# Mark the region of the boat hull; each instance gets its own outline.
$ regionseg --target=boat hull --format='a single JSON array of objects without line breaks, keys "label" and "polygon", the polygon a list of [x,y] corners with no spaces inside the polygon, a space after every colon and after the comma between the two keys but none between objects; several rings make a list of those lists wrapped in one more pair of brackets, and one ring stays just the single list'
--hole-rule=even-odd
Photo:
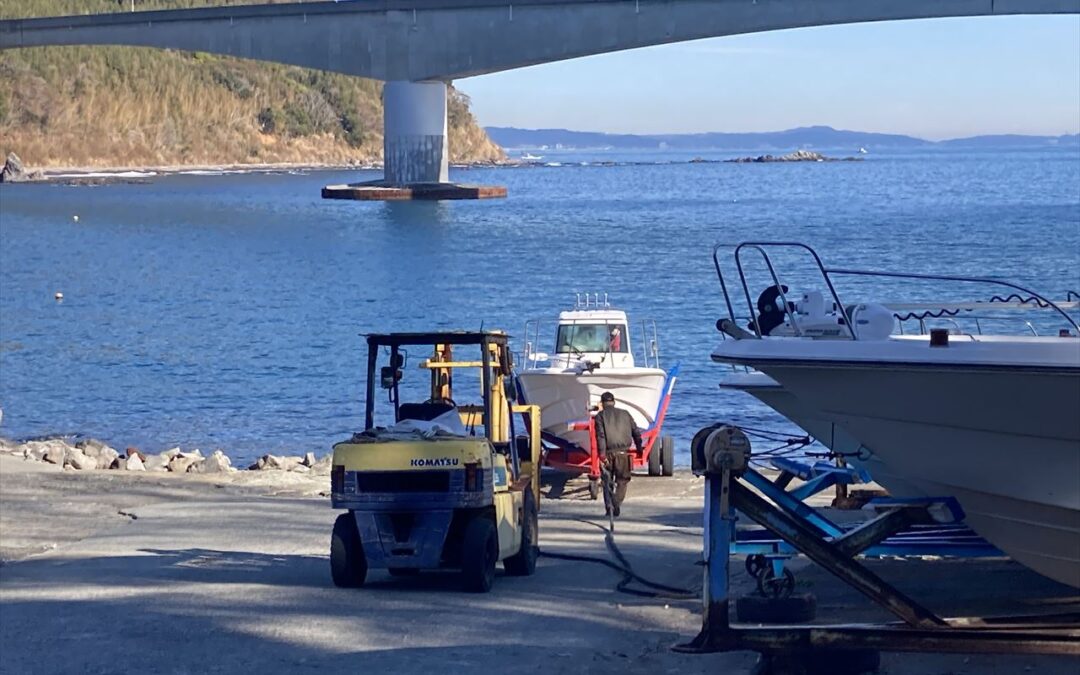
[{"label": "boat hull", "polygon": [[755,364],[800,400],[808,401],[868,447],[891,471],[926,493],[953,495],[959,500],[970,526],[1016,560],[1045,576],[1080,588],[1080,414],[1080,368],[956,366],[901,364],[772,363]]},{"label": "boat hull", "polygon": [[742,391],[753,396],[806,431],[810,436],[836,453],[843,455],[847,464],[870,474],[874,481],[889,491],[891,496],[903,498],[918,498],[930,496],[925,490],[898,473],[867,448],[865,444],[822,411],[804,402],[764,373],[753,372],[732,374],[721,381],[720,387]]},{"label": "boat hull", "polygon": [[567,429],[570,423],[588,419],[589,411],[600,405],[600,396],[609,390],[616,398],[616,406],[628,411],[640,429],[646,429],[653,424],[661,401],[667,376],[665,370],[648,368],[609,368],[580,373],[552,370],[538,370],[519,373],[517,379],[525,402],[540,406],[542,430],[585,449],[591,447],[587,430],[577,431]]}]

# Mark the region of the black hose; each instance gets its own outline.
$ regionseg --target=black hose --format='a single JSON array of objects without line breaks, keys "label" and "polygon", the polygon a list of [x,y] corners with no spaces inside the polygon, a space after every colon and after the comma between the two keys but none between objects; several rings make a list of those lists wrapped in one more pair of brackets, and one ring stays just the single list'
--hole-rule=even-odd
[{"label": "black hose", "polygon": [[[555,553],[540,551],[541,556],[554,559],[601,564],[622,574],[623,578],[616,584],[616,591],[639,597],[684,600],[700,598],[700,593],[687,589],[672,586],[649,580],[636,573],[615,542],[613,531],[608,527],[589,521],[581,521],[595,526],[605,532],[605,543],[617,562],[604,558],[584,555]],[[629,587],[635,582],[652,590],[644,590]]]}]

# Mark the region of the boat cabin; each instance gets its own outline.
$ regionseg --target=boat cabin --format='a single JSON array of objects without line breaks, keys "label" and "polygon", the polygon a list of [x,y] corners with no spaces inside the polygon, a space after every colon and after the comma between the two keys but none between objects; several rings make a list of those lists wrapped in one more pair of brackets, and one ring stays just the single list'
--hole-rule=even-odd
[{"label": "boat cabin", "polygon": [[[597,294],[579,295],[574,309],[560,312],[555,333],[554,349],[551,354],[536,350],[541,338],[541,321],[527,322],[524,368],[537,367],[539,362],[547,362],[549,368],[632,368],[636,366],[628,320],[625,312],[610,306],[605,295]],[[655,323],[642,322],[640,337],[649,343],[642,355],[645,367],[655,367],[658,360]]]}]

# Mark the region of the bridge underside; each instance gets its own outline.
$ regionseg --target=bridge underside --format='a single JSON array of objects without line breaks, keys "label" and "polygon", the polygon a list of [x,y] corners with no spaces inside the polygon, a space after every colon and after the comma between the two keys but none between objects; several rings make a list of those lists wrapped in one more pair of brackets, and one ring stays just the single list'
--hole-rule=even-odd
[{"label": "bridge underside", "polygon": [[802,27],[908,19],[972,16],[1080,13],[1080,0],[515,0],[512,4],[504,0],[381,0],[377,2],[311,2],[0,21],[0,49],[55,45],[125,45],[189,50],[284,63],[388,81],[386,119],[386,178],[393,182],[446,182],[445,97],[439,103],[432,87],[408,83],[447,82],[454,79],[602,53],[705,38]]},{"label": "bridge underside", "polygon": [[803,27],[907,19],[999,15],[1080,13],[1080,0],[514,0],[383,0],[379,2],[311,2],[0,21],[0,49],[51,45],[106,44],[182,49],[284,63],[388,81],[449,80],[595,54],[705,38]]}]

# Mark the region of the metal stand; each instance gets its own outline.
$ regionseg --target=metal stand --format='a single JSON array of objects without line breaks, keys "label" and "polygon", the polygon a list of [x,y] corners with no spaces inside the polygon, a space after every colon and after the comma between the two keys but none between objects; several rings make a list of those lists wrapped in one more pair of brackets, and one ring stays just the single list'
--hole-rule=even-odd
[{"label": "metal stand", "polygon": [[[854,530],[841,533],[808,506],[781,491],[769,491],[777,502],[772,504],[746,486],[772,485],[767,479],[749,468],[749,442],[739,429],[724,426],[713,432],[700,450],[705,468],[703,628],[691,642],[674,647],[679,652],[704,653],[741,649],[759,651],[763,656],[760,673],[813,672],[811,666],[825,654],[832,656],[854,653],[866,657],[867,650],[940,652],[1080,655],[1080,630],[1075,617],[1065,617],[1070,622],[997,622],[975,619],[945,621],[854,560],[853,556],[914,523],[934,522],[945,503],[902,502]],[[729,558],[735,538],[735,509],[750,518],[900,619],[900,624],[869,625],[733,626],[729,619]]]},{"label": "metal stand", "polygon": [[[883,515],[880,519],[854,529],[837,524],[805,503],[806,499],[828,488],[868,482],[871,478],[862,471],[821,462],[810,465],[793,459],[781,458],[769,462],[781,473],[771,481],[756,472],[748,471],[741,478],[781,509],[798,518],[803,518],[842,550],[868,557],[934,555],[954,557],[1004,557],[1003,553],[962,524],[963,514],[959,504],[952,498],[928,500],[897,499],[877,497],[867,505]],[[759,590],[764,594],[763,581],[778,580],[790,574],[784,571],[784,560],[798,554],[798,549],[766,529],[738,529],[731,545],[731,553],[748,555],[746,569],[759,583]],[[798,487],[788,488],[795,477],[803,481]]]}]

